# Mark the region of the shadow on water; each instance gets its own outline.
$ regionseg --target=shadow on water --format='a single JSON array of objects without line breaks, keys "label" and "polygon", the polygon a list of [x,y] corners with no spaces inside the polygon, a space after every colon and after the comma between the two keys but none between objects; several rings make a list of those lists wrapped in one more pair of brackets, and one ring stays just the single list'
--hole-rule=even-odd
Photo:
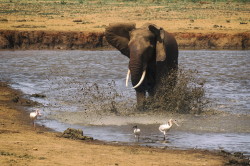
[{"label": "shadow on water", "polygon": [[[132,126],[136,124],[141,128],[142,132],[139,144],[162,147],[216,149],[222,149],[234,152],[241,151],[250,154],[250,119],[249,108],[250,80],[248,51],[180,51],[180,63],[179,80],[176,87],[171,95],[167,94],[160,102],[148,107],[147,112],[135,112],[135,92],[131,87],[125,88],[125,79],[128,60],[116,51],[2,51],[0,55],[1,80],[8,80],[12,82],[12,87],[20,89],[27,94],[45,94],[45,98],[32,97],[33,100],[43,103],[43,116],[38,122],[57,131],[62,131],[69,127],[82,128],[85,134],[104,141],[116,141],[134,143],[135,139],[132,133]],[[174,126],[167,136],[167,142],[162,141],[163,137],[158,128],[160,124],[164,123],[171,118],[177,119],[180,127]],[[166,103],[160,109],[159,106],[162,102]]]}]

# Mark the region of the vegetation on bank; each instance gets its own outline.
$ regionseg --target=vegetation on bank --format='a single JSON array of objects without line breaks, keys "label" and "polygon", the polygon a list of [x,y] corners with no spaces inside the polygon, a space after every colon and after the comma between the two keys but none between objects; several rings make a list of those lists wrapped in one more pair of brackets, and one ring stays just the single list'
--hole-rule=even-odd
[{"label": "vegetation on bank", "polygon": [[[118,2],[137,2],[142,3],[157,4],[168,3],[185,2],[194,2],[192,3],[199,2],[204,2],[202,3],[211,2],[228,2],[228,0],[97,0],[97,2],[113,2],[111,3]],[[66,4],[67,2],[67,1],[71,2],[72,1],[78,1],[80,3],[95,1],[95,0],[62,0],[60,1],[62,4]],[[250,2],[247,0],[231,0],[231,2]]]},{"label": "vegetation on bank", "polygon": [[[142,25],[145,22],[161,23],[161,27],[169,27],[176,31],[191,30],[201,30],[205,29],[214,30],[233,30],[237,28],[235,26],[241,24],[240,30],[245,29],[249,29],[250,19],[249,11],[250,9],[250,3],[246,0],[233,0],[229,1],[223,0],[144,0],[34,0],[2,0],[0,3],[0,29],[17,30],[71,30],[78,31],[82,30],[93,31],[104,31],[104,28],[111,22],[135,22]],[[211,25],[205,25],[204,22],[211,23]]]},{"label": "vegetation on bank", "polygon": [[[91,2],[104,3],[111,3],[128,2],[132,2],[149,3],[153,4],[158,3],[168,3],[185,2],[204,2],[202,3],[211,2],[229,2],[229,0],[37,0],[34,2],[38,2],[36,1],[51,2],[60,2],[61,4],[74,3],[81,3],[79,4]],[[5,0],[3,1],[12,3],[16,2],[33,2],[35,1],[31,0]],[[230,2],[250,2],[247,0],[230,0]]]}]

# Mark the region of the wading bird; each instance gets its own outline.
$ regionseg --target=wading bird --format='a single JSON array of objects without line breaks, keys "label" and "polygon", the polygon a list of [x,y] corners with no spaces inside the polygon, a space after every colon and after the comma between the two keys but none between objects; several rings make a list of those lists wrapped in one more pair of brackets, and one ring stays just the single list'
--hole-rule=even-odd
[{"label": "wading bird", "polygon": [[165,124],[163,124],[159,126],[160,133],[161,131],[164,135],[164,141],[166,138],[166,134],[170,129],[172,127],[173,123],[177,125],[178,126],[180,125],[178,125],[176,120],[171,119]]},{"label": "wading bird", "polygon": [[136,126],[138,125],[134,126],[133,125],[134,132],[133,130],[135,138],[137,138],[139,143],[139,139],[141,133],[140,129]]},{"label": "wading bird", "polygon": [[35,121],[37,118],[37,116],[41,116],[43,114],[41,114],[39,109],[36,109],[35,112],[31,112],[30,115],[30,117],[33,122],[33,126],[35,127]]}]

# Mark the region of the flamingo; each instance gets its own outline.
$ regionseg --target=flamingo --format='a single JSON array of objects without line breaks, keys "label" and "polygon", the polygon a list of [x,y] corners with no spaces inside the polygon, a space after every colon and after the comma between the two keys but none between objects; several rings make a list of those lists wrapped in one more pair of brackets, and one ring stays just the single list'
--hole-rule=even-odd
[{"label": "flamingo", "polygon": [[140,129],[136,126],[138,125],[134,126],[133,127],[134,131],[133,131],[136,139],[137,137],[138,141],[139,142],[139,138],[141,133]]},{"label": "flamingo", "polygon": [[30,115],[30,117],[33,122],[33,126],[35,127],[35,122],[34,122],[37,118],[37,116],[41,116],[43,114],[41,114],[39,109],[36,109],[35,112],[31,112]]},{"label": "flamingo", "polygon": [[180,125],[177,124],[177,120],[170,119],[166,124],[163,124],[159,126],[160,133],[161,131],[164,135],[164,141],[166,138],[166,134],[170,129],[172,127],[173,123],[177,125],[178,126]]}]

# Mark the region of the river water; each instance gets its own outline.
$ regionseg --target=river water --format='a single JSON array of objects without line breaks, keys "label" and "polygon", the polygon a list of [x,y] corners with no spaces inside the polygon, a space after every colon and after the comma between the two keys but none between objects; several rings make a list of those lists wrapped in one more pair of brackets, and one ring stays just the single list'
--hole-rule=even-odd
[{"label": "river water", "polygon": [[[19,89],[28,95],[37,94],[45,94],[46,98],[39,98],[31,97],[31,99],[43,104],[40,106],[36,106],[42,110],[43,116],[38,119],[37,123],[44,125],[58,131],[64,131],[67,127],[79,128],[83,129],[85,135],[91,136],[100,140],[112,142],[119,142],[152,146],[184,149],[189,148],[193,148],[214,150],[223,149],[227,151],[234,152],[240,151],[246,155],[250,155],[250,51],[208,51],[204,50],[196,51],[180,51],[179,60],[180,66],[186,70],[190,69],[199,71],[199,77],[206,79],[205,88],[206,96],[210,101],[210,109],[215,110],[216,114],[202,115],[194,115],[163,113],[159,114],[154,112],[138,113],[129,112],[124,108],[131,108],[135,102],[135,93],[133,89],[125,87],[125,80],[128,64],[128,59],[117,51],[37,51],[0,51],[0,81],[8,81],[14,89]],[[171,118],[177,119],[180,126],[174,126],[167,136],[167,141],[163,141],[163,135],[159,132],[158,128],[161,123],[164,123]],[[125,112],[118,115],[112,112],[112,107],[105,102],[113,100],[115,96],[119,96],[118,103],[123,103],[123,107],[114,107],[121,112]],[[136,124],[141,128],[142,132],[139,143],[137,143],[132,133],[132,126]],[[26,111],[31,111],[35,108],[33,108]]]}]

